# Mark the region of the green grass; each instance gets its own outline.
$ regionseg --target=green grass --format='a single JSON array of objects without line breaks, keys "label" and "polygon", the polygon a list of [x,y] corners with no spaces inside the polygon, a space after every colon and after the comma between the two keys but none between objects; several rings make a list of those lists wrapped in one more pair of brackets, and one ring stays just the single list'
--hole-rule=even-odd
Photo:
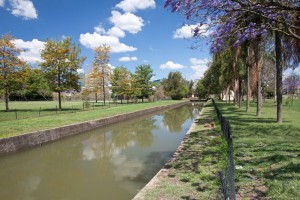
[{"label": "green grass", "polygon": [[[54,115],[50,115],[32,118],[28,118],[19,120],[9,121],[0,121],[0,138],[10,137],[13,136],[35,131],[48,129],[53,128],[60,126],[82,122],[86,121],[99,119],[116,115],[140,110],[149,108],[154,107],[172,104],[180,102],[181,101],[162,101],[147,103],[129,104],[125,104],[112,107],[105,109],[92,109],[84,111],[79,112],[69,113]],[[34,106],[34,102],[29,103],[29,102],[20,102],[20,106],[16,101],[16,106],[19,106],[20,109],[23,108],[30,111]],[[53,102],[45,102],[44,101],[45,105],[52,106],[56,104]],[[1,115],[9,114],[10,113],[1,112]],[[28,105],[24,105],[28,103]]]},{"label": "green grass", "polygon": [[259,117],[255,116],[255,103],[251,104],[251,111],[247,113],[244,106],[240,109],[226,103],[218,102],[217,104],[225,117],[230,121],[232,128],[235,159],[235,165],[241,169],[235,169],[237,192],[238,196],[247,199],[267,198],[272,199],[299,199],[300,193],[300,100],[294,101],[294,105],[290,107],[284,104],[283,107],[283,124],[276,124],[276,105],[270,100],[265,102],[262,108],[262,115]]},{"label": "green grass", "polygon": [[58,101],[13,101],[9,102],[9,107],[10,109],[8,113],[4,111],[5,106],[3,100],[0,104],[0,121],[13,121],[17,119],[22,119],[38,117],[42,116],[62,114],[68,113],[79,112],[89,110],[97,110],[104,109],[116,106],[125,105],[127,101],[123,101],[123,104],[120,104],[120,100],[116,105],[116,103],[107,101],[105,106],[103,102],[90,102],[88,107],[81,101],[62,101],[62,109],[60,112],[58,109]]},{"label": "green grass", "polygon": [[146,189],[142,199],[221,199],[222,195],[220,189],[220,180],[218,174],[219,171],[225,167],[226,161],[224,156],[227,156],[223,152],[227,152],[227,144],[221,135],[220,129],[218,123],[216,129],[210,129],[204,126],[204,124],[214,121],[216,124],[216,116],[211,104],[205,107],[200,117],[196,122],[197,124],[189,135],[184,140],[183,146],[177,151],[178,154],[166,165],[166,169],[159,175],[155,184]]}]

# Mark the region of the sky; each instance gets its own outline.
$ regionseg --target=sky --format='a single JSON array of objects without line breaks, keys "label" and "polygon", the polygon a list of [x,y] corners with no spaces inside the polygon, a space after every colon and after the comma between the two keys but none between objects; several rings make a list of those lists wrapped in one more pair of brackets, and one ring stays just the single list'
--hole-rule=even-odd
[{"label": "sky", "polygon": [[[209,47],[205,38],[209,33],[203,33],[203,39],[197,42],[192,38],[191,29],[197,24],[189,24],[185,21],[184,16],[178,13],[173,13],[169,10],[164,8],[164,0],[158,0],[48,0],[0,0],[0,34],[12,34],[16,39],[14,42],[17,47],[25,50],[19,57],[25,60],[33,66],[38,66],[38,62],[41,62],[40,53],[47,39],[61,40],[66,37],[71,37],[74,42],[80,45],[82,51],[81,55],[87,57],[82,68],[86,73],[90,70],[94,55],[93,48],[105,44],[112,46],[110,64],[114,67],[123,65],[133,73],[137,66],[143,64],[149,64],[154,71],[155,76],[153,80],[165,78],[172,71],[180,71],[186,80],[193,80],[201,78],[204,72],[207,68],[207,64],[211,58],[209,51]],[[190,47],[197,45],[197,50]]]}]

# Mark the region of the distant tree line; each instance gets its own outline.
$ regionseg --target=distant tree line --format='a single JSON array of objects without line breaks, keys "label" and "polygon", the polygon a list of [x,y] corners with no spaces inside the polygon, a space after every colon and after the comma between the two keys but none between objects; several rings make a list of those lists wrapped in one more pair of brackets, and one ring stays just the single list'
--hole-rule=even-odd
[{"label": "distant tree line", "polygon": [[86,58],[81,56],[81,48],[68,37],[59,41],[47,39],[44,48],[41,52],[42,61],[37,66],[33,67],[18,57],[23,50],[17,48],[14,43],[15,38],[11,35],[5,34],[0,39],[0,95],[3,96],[5,103],[5,111],[9,111],[9,100],[52,100],[52,93],[56,91],[58,98],[58,109],[62,110],[62,92],[81,92],[83,101],[89,101],[89,95],[93,94],[97,103],[100,94],[105,105],[106,98],[120,99],[122,101],[142,99],[150,99],[150,100],[171,98],[172,99],[180,99],[192,95],[193,82],[184,80],[180,72],[170,72],[167,78],[158,83],[153,82],[152,79],[155,75],[150,65],[141,65],[137,66],[133,74],[125,66],[120,66],[112,69],[109,63],[110,59],[110,47],[106,45],[102,45],[94,49],[94,58],[90,72],[85,75],[84,79],[85,87],[81,89],[81,85],[79,81],[80,77],[78,71],[82,67],[83,63]]}]

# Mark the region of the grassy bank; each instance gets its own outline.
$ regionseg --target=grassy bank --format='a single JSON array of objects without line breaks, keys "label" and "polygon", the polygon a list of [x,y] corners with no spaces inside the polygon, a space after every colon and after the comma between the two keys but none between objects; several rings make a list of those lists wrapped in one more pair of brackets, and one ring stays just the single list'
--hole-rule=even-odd
[{"label": "grassy bank", "polygon": [[291,107],[283,105],[283,124],[276,124],[276,105],[271,101],[265,102],[262,109],[262,117],[255,116],[255,103],[251,104],[251,112],[245,112],[245,106],[240,109],[226,103],[217,102],[217,105],[230,122],[232,127],[236,170],[235,171],[236,175],[237,197],[241,197],[247,199],[299,199],[300,193],[300,100],[296,100]]},{"label": "grassy bank", "polygon": [[[83,101],[62,101],[62,110],[58,111],[58,101],[13,101],[9,102],[9,106],[10,110],[6,113],[4,109],[5,107],[3,100],[0,104],[0,121],[11,121],[29,118],[41,117],[42,116],[62,114],[70,113],[79,112],[90,110],[100,110],[112,107],[127,105],[126,101],[123,101],[123,104],[121,104],[121,101],[115,102],[106,101],[106,104],[100,101],[96,102],[89,102],[87,106]],[[144,101],[147,102],[147,100]]]},{"label": "grassy bank", "polygon": [[128,104],[124,104],[120,106],[111,107],[106,109],[98,109],[79,112],[61,114],[55,115],[43,116],[34,118],[30,118],[12,121],[1,121],[0,124],[1,129],[0,130],[0,138],[8,137],[18,135],[24,133],[53,128],[60,126],[82,122],[86,121],[99,119],[116,115],[121,114],[132,112],[140,110],[154,107],[178,103],[181,101],[173,101],[161,101],[148,103]]},{"label": "grassy bank", "polygon": [[224,163],[225,158],[223,152],[226,151],[226,144],[221,136],[221,132],[218,124],[216,130],[208,126],[212,121],[217,122],[215,113],[211,105],[207,105],[202,112],[200,117],[196,121],[196,125],[192,125],[192,132],[186,136],[173,158],[159,174],[147,186],[137,197],[135,200],[144,199],[174,199],[217,199],[221,198],[220,183],[218,173],[223,168],[226,163]]}]

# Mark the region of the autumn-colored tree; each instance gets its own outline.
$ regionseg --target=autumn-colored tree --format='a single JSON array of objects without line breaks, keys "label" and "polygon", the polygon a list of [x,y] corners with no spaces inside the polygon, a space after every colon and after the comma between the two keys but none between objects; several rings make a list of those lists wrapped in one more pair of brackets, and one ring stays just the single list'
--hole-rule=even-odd
[{"label": "autumn-colored tree", "polygon": [[112,81],[111,79],[112,89],[113,93],[118,96],[121,97],[121,103],[124,98],[126,98],[128,101],[131,95],[132,96],[136,91],[133,86],[134,80],[133,80],[131,72],[126,68],[123,66],[119,66],[121,67],[117,67],[113,70]]},{"label": "autumn-colored tree", "polygon": [[26,78],[26,74],[29,75],[25,72],[28,72],[26,62],[25,62],[21,60],[17,57],[18,55],[21,51],[20,49],[16,48],[15,44],[13,43],[14,37],[10,35],[3,35],[0,40],[0,90],[2,90],[4,94],[5,102],[5,111],[9,111],[9,105],[8,107],[9,98],[9,94],[14,91],[20,90],[21,88],[24,84],[24,78]]},{"label": "autumn-colored tree", "polygon": [[93,91],[97,96],[97,92],[102,92],[103,96],[104,105],[105,105],[106,97],[106,91],[105,87],[110,81],[112,71],[110,66],[109,65],[111,47],[104,44],[94,49],[94,60],[92,66],[92,70],[90,74],[90,83],[93,87]]},{"label": "autumn-colored tree", "polygon": [[85,92],[92,93],[90,94],[94,93],[95,97],[96,104],[98,101],[98,96],[100,93],[102,89],[100,85],[100,82],[102,81],[97,80],[97,76],[94,73],[94,71],[90,71],[92,72],[86,74],[84,78],[85,88]]},{"label": "autumn-colored tree", "polygon": [[80,57],[81,50],[79,46],[74,43],[72,43],[71,38],[67,37],[61,41],[48,40],[45,44],[45,48],[42,50],[41,55],[43,62],[40,63],[41,68],[44,72],[49,82],[49,84],[52,90],[58,93],[59,110],[63,109],[62,108],[61,103],[61,92],[69,90],[80,90],[80,85],[78,80],[80,79],[77,69],[80,69],[86,57]]}]

